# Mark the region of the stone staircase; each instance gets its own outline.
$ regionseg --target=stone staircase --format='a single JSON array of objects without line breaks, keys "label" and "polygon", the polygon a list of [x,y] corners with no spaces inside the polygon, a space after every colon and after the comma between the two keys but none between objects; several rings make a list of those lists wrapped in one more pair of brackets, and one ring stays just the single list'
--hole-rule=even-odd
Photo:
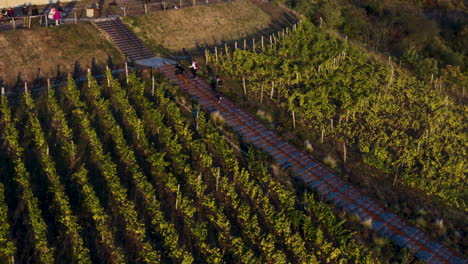
[{"label": "stone staircase", "polygon": [[424,232],[366,195],[357,188],[337,175],[330,169],[319,162],[312,157],[284,139],[252,115],[236,106],[231,100],[224,98],[219,102],[208,83],[200,78],[193,80],[189,74],[176,75],[174,65],[167,65],[157,68],[163,75],[176,84],[190,95],[198,100],[204,110],[208,112],[218,111],[224,119],[224,123],[230,127],[251,144],[269,153],[277,162],[280,166],[291,169],[296,172],[297,178],[326,198],[333,202],[336,206],[356,215],[363,221],[369,222],[373,229],[382,235],[390,239],[399,246],[408,248],[415,252],[415,256],[428,263],[440,263],[463,264],[468,262],[465,258],[434,239]]},{"label": "stone staircase", "polygon": [[92,22],[103,32],[108,36],[117,47],[121,51],[125,54],[129,61],[135,61],[149,58],[154,57],[153,53],[119,18],[108,18],[106,19],[96,20]]}]

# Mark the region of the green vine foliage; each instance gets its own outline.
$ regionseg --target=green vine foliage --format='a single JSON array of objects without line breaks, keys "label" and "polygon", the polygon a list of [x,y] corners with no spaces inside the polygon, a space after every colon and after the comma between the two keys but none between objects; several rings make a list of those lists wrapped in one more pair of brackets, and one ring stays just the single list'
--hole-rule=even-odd
[{"label": "green vine foliage", "polygon": [[[0,182],[0,219],[7,219],[0,226],[0,259],[13,260],[12,255],[33,259],[38,262],[51,263],[64,252],[70,252],[70,262],[149,263],[378,263],[372,252],[357,243],[353,233],[343,227],[343,220],[334,214],[329,207],[310,195],[297,195],[290,181],[281,180],[272,174],[272,164],[264,154],[251,150],[246,157],[234,149],[232,139],[228,139],[201,110],[195,117],[184,110],[194,110],[182,103],[176,86],[160,79],[152,92],[149,84],[130,74],[127,84],[116,79],[107,71],[107,78],[101,86],[89,75],[89,81],[80,89],[72,79],[66,87],[56,91],[50,90],[37,98],[28,93],[21,96],[27,106],[14,112],[24,119],[28,129],[19,134],[6,97],[2,97],[0,112],[1,138],[5,143],[8,162],[12,163],[19,191],[17,195],[24,205],[28,218],[25,227],[35,238],[24,243],[35,250],[16,248],[15,237],[10,237],[12,226],[8,224],[10,212],[3,202],[4,184]],[[32,191],[37,187],[25,169],[35,169],[30,163],[33,158],[37,160],[38,169],[46,180],[43,187],[51,196],[52,208],[42,207]],[[56,219],[58,236],[49,235],[53,232],[44,221],[45,217]],[[27,152],[22,148],[27,143],[33,147]]]},{"label": "green vine foliage", "polygon": [[323,128],[326,134],[342,141],[362,156],[365,162],[387,172],[389,176],[441,199],[448,204],[466,210],[468,193],[467,165],[466,161],[468,157],[466,135],[468,121],[465,106],[458,104],[438,89],[436,84],[418,80],[391,63],[384,63],[371,58],[360,50],[304,20],[295,31],[281,37],[276,44],[252,51],[237,49],[230,53],[220,55],[217,64],[224,71],[235,79],[240,80],[244,77],[249,81],[249,94],[258,94],[263,91],[263,97],[271,99],[280,110],[294,113],[299,123],[320,135]]}]

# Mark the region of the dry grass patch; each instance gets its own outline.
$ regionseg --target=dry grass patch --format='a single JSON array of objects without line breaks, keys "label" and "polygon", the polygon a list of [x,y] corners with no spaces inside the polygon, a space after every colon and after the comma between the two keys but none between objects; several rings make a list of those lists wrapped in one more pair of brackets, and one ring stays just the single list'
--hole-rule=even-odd
[{"label": "dry grass patch", "polygon": [[97,65],[105,65],[108,61],[110,55],[114,63],[120,62],[122,59],[120,52],[109,43],[101,34],[98,30],[88,23],[81,23],[78,25],[70,25],[58,27],[53,27],[48,29],[42,28],[31,30],[22,30],[0,33],[0,77],[8,83],[15,82],[20,71],[22,79],[30,81],[39,77],[44,77],[51,78],[57,75],[58,70],[65,73],[73,72],[77,61],[82,68],[90,68],[92,65],[92,59],[95,58]]},{"label": "dry grass patch", "polygon": [[126,17],[123,21],[131,26],[138,35],[148,41],[156,43],[170,50],[193,49],[201,45],[219,43],[224,39],[237,39],[256,32],[269,26],[272,22],[271,17],[258,7],[248,0],[239,0],[239,1],[217,4],[198,6],[153,13],[145,16],[133,17]]}]

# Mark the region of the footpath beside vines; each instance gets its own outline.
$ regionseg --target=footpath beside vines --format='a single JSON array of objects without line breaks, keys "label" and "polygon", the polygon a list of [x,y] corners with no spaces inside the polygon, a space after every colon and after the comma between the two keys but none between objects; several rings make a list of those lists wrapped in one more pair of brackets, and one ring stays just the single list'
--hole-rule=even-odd
[{"label": "footpath beside vines", "polygon": [[391,63],[385,64],[372,59],[347,43],[304,20],[294,31],[279,36],[274,45],[258,46],[252,50],[235,49],[208,55],[208,59],[229,75],[244,83],[244,93],[250,98],[255,97],[259,100],[270,100],[276,105],[278,110],[289,113],[294,123],[310,129],[320,138],[325,136],[335,138],[343,143],[343,149],[357,153],[367,163],[387,172],[394,183],[402,182],[444,200],[447,204],[466,210],[468,193],[466,132],[468,123],[465,106],[456,103],[440,89],[437,80],[418,81]]}]

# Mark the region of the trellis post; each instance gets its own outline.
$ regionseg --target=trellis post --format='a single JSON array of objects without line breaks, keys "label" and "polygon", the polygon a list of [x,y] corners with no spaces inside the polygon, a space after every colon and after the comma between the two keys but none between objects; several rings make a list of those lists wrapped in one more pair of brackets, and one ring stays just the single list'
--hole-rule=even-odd
[{"label": "trellis post", "polygon": [[294,110],[292,110],[292,114],[293,124],[293,128],[295,128],[296,127],[295,114]]},{"label": "trellis post", "polygon": [[126,83],[128,84],[129,83],[128,74],[128,64],[129,63],[125,62],[125,69]]},{"label": "trellis post", "polygon": [[262,84],[261,89],[260,99],[260,103],[262,103],[263,99],[264,85],[265,84]]},{"label": "trellis post", "polygon": [[89,78],[88,81],[88,88],[90,88],[91,78],[92,78],[91,74],[91,70],[89,67],[87,70]]},{"label": "trellis post", "polygon": [[155,80],[153,72],[152,74],[151,82],[152,92],[152,96],[154,96],[155,92]]},{"label": "trellis post", "polygon": [[[109,88],[110,86],[110,76],[107,76],[107,84]],[[108,71],[109,73],[109,68],[107,64],[106,67],[106,75],[107,73]]]},{"label": "trellis post", "polygon": [[246,85],[245,76],[243,76],[243,87],[245,97],[247,93],[246,90]]},{"label": "trellis post", "polygon": [[345,163],[347,159],[347,154],[346,145],[347,144],[343,143],[343,159]]},{"label": "trellis post", "polygon": [[271,86],[270,99],[274,98],[273,97],[274,93],[274,81],[272,81],[271,84],[272,88]]}]

